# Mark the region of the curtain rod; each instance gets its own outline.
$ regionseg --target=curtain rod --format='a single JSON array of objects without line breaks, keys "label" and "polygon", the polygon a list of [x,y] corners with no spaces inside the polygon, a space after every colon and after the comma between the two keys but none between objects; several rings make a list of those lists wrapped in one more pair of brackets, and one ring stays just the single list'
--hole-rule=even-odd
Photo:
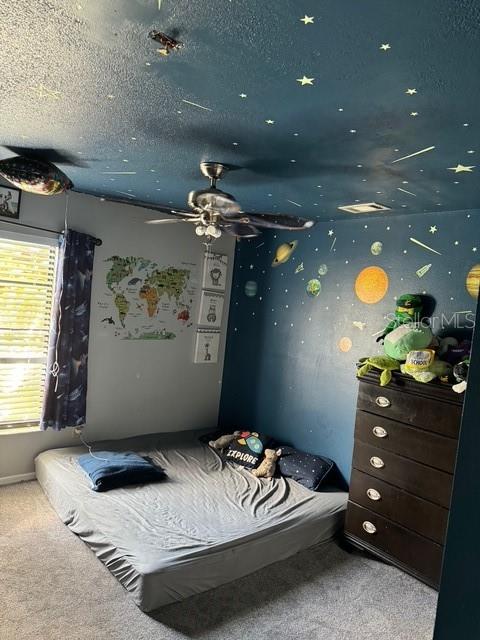
[{"label": "curtain rod", "polygon": [[[12,224],[23,227],[33,229],[44,231],[56,234],[64,234],[63,230],[60,231],[32,225],[26,224],[20,222],[16,222],[11,220],[4,219],[0,217],[0,223]],[[94,243],[97,247],[102,245],[102,240],[98,238],[94,238]]]}]

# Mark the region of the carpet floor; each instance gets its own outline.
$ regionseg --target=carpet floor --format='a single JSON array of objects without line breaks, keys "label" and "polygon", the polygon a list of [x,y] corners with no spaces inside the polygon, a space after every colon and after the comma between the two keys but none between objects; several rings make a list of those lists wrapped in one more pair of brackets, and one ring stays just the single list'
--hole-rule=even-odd
[{"label": "carpet floor", "polygon": [[146,615],[137,608],[123,588],[86,546],[60,522],[36,481],[0,487],[0,640],[184,640],[279,640],[432,640],[437,593],[394,568],[359,554],[346,552],[333,543],[308,550],[237,581],[159,610],[153,615]]}]

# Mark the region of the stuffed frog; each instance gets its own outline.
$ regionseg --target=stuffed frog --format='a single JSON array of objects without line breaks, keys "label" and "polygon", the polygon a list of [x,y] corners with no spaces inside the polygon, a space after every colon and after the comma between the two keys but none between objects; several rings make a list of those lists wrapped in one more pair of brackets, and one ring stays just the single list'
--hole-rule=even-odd
[{"label": "stuffed frog", "polygon": [[398,361],[387,356],[372,356],[370,357],[361,359],[360,362],[362,365],[357,371],[357,377],[361,377],[365,375],[373,368],[380,370],[382,372],[380,376],[380,385],[385,386],[392,380],[392,371],[396,370],[400,370],[400,365]]}]

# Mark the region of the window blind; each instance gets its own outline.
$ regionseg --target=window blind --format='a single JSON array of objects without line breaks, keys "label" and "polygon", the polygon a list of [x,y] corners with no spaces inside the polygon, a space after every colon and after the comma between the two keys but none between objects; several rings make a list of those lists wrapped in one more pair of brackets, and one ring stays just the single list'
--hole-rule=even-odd
[{"label": "window blind", "polygon": [[48,244],[29,242],[0,237],[0,429],[37,425],[40,419],[45,379],[49,336],[53,302],[57,252],[57,248]]}]

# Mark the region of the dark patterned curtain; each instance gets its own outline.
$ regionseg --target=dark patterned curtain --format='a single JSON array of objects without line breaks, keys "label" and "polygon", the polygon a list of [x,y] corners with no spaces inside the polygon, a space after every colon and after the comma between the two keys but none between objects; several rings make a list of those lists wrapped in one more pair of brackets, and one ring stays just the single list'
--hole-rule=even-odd
[{"label": "dark patterned curtain", "polygon": [[45,393],[40,426],[43,431],[50,427],[55,430],[86,424],[87,370],[91,289],[95,241],[91,236],[69,230],[61,240],[57,277],[53,323],[50,339]]}]

